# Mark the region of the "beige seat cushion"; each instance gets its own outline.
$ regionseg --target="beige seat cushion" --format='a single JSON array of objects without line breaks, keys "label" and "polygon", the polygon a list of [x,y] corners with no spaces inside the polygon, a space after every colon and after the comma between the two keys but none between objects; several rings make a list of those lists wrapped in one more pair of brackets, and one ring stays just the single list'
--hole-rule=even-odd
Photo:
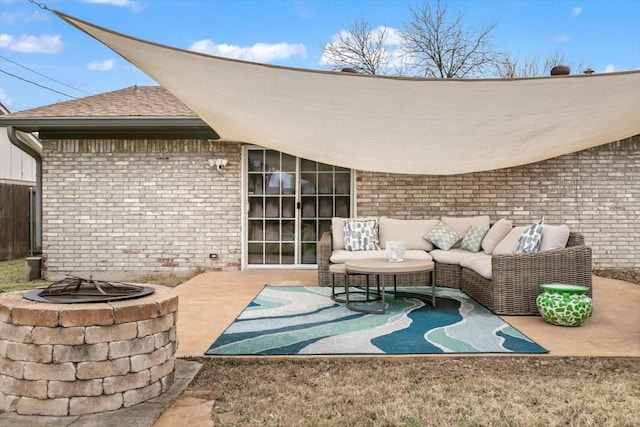
[{"label": "beige seat cushion", "polygon": [[447,250],[435,249],[429,253],[433,259],[437,262],[444,264],[455,264],[459,265],[462,259],[469,256],[477,255],[479,253],[474,253],[466,250],[460,249],[453,249]]},{"label": "beige seat cushion", "polygon": [[396,219],[384,217],[380,219],[379,232],[380,246],[385,249],[387,241],[404,241],[406,250],[416,249],[428,251],[433,250],[433,245],[422,237],[435,228],[439,221],[438,219],[412,220]]},{"label": "beige seat cushion", "polygon": [[490,280],[492,279],[492,266],[491,255],[483,253],[477,253],[476,256],[469,256],[462,259],[459,266],[470,269],[477,273],[483,277]]},{"label": "beige seat cushion", "polygon": [[[331,255],[330,259],[331,263],[340,264],[352,260],[374,258],[386,258],[385,252],[384,250],[366,251],[348,251],[343,249],[341,250],[334,250]],[[404,259],[432,260],[432,258],[427,251],[419,250],[405,250]]]},{"label": "beige seat cushion", "polygon": [[507,235],[506,237],[499,242],[493,251],[493,255],[500,254],[514,254],[517,243],[519,238],[530,226],[518,226],[513,228]]},{"label": "beige seat cushion", "polygon": [[569,238],[570,230],[566,224],[556,226],[552,225],[544,224],[542,228],[542,236],[539,251],[547,251],[557,249],[562,249],[566,247]]},{"label": "beige seat cushion", "polygon": [[494,251],[499,242],[503,240],[509,233],[513,227],[512,222],[506,219],[502,218],[493,225],[485,236],[482,242],[482,248],[485,253],[491,255]]}]

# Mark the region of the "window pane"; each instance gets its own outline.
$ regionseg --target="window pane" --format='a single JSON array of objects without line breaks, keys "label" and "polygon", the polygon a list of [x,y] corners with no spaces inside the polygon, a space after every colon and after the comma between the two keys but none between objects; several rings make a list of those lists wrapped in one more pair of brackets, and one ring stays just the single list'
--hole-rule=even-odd
[{"label": "window pane", "polygon": [[269,220],[265,222],[265,241],[280,241],[280,227],[279,229],[280,224],[278,220]]},{"label": "window pane", "polygon": [[315,172],[316,170],[316,162],[304,159],[301,159],[301,171],[311,171]]},{"label": "window pane", "polygon": [[260,241],[264,240],[264,235],[263,224],[262,220],[250,220],[249,225],[248,236],[249,240]]},{"label": "window pane", "polygon": [[304,195],[301,199],[302,207],[302,218],[312,218],[316,217],[316,197],[314,196],[308,197],[310,196],[304,197]]},{"label": "window pane", "polygon": [[248,195],[262,195],[263,193],[264,182],[264,178],[263,174],[250,174],[248,177]]},{"label": "window pane", "polygon": [[318,174],[318,194],[333,194],[333,174],[327,173]]},{"label": "window pane", "polygon": [[335,216],[342,217],[346,218],[350,216],[350,197],[346,196],[336,196],[335,201]]},{"label": "window pane", "polygon": [[265,246],[265,264],[280,264],[280,243],[266,243]]},{"label": "window pane", "polygon": [[316,194],[316,174],[306,173],[301,174],[302,194]]},{"label": "window pane", "polygon": [[302,222],[302,230],[301,241],[309,241],[313,242],[317,241],[316,230],[316,220],[306,220]]},{"label": "window pane", "polygon": [[248,243],[248,264],[263,264],[263,243]]},{"label": "window pane", "polygon": [[265,197],[265,217],[270,218],[278,218],[280,215],[280,210],[279,203],[280,199],[277,197]]},{"label": "window pane", "polygon": [[296,173],[296,157],[286,154],[282,153],[282,165],[281,170],[283,171]]},{"label": "window pane", "polygon": [[316,243],[302,243],[302,257],[301,264],[316,264]]},{"label": "window pane", "polygon": [[282,186],[282,195],[295,195],[296,183],[294,174],[282,173],[280,177],[281,182]]},{"label": "window pane", "polygon": [[295,262],[295,245],[292,243],[283,243],[281,246],[282,255],[281,258],[281,263],[284,265],[290,264],[294,264]]},{"label": "window pane", "polygon": [[263,217],[263,198],[261,197],[250,197],[249,200],[249,216],[255,218],[259,218]]},{"label": "window pane", "polygon": [[263,171],[263,167],[264,163],[263,158],[263,150],[250,150],[248,153],[248,171],[254,171],[259,172]]},{"label": "window pane", "polygon": [[281,240],[284,241],[293,242],[295,238],[295,221],[287,220],[283,220],[282,223]]},{"label": "window pane", "polygon": [[335,175],[335,194],[341,194],[346,195],[350,194],[350,174],[340,173]]},{"label": "window pane", "polygon": [[285,218],[294,218],[295,216],[295,198],[293,197],[283,197],[282,200],[282,217]]},{"label": "window pane", "polygon": [[319,199],[319,211],[318,216],[325,218],[330,218],[334,216],[333,201],[333,196],[321,196],[317,199]]},{"label": "window pane", "polygon": [[265,172],[273,172],[281,170],[280,167],[280,153],[276,151],[270,150],[265,150]]}]

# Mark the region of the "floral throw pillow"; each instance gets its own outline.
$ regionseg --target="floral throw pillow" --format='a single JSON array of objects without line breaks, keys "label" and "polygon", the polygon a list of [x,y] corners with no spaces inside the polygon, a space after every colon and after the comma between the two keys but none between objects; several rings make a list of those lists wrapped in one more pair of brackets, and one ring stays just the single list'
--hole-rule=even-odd
[{"label": "floral throw pillow", "polygon": [[439,222],[437,226],[430,232],[425,235],[425,239],[433,244],[440,249],[444,250],[448,250],[456,244],[460,240],[460,236],[459,236],[450,228],[445,224],[443,222]]},{"label": "floral throw pillow", "polygon": [[535,222],[532,226],[528,227],[519,238],[516,246],[515,253],[525,253],[536,252],[539,250],[541,241],[541,235],[543,224],[543,219]]},{"label": "floral throw pillow", "polygon": [[378,232],[378,220],[376,219],[359,220],[353,219],[344,219],[344,237],[345,249],[348,251],[380,250]]},{"label": "floral throw pillow", "polygon": [[476,226],[471,226],[463,238],[461,244],[460,248],[473,252],[479,252],[482,246],[482,242],[489,229],[488,227]]}]

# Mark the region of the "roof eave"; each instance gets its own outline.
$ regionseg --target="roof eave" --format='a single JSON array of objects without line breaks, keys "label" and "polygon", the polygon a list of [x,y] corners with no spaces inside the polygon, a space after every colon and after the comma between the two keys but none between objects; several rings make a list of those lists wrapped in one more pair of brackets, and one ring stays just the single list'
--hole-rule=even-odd
[{"label": "roof eave", "polygon": [[39,139],[72,139],[84,137],[99,138],[161,138],[165,139],[190,137],[197,138],[219,139],[219,135],[208,125],[198,117],[88,117],[84,118],[76,117],[0,117],[0,126],[12,126],[16,129],[25,132],[39,132]]}]

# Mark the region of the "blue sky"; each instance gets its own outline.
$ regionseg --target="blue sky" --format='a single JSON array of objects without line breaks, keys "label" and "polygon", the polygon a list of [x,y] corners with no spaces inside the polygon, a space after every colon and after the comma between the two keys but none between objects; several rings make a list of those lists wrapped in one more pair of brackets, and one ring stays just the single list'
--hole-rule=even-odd
[{"label": "blue sky", "polygon": [[[47,0],[41,0],[46,6],[115,31],[170,46],[267,63],[314,69],[329,69],[321,60],[323,48],[339,31],[349,28],[357,21],[365,20],[372,28],[383,26],[392,31],[400,30],[410,16],[409,6],[420,6],[423,1],[384,0]],[[156,84],[150,78],[103,45],[27,0],[0,0],[0,102],[12,112],[72,99],[68,96],[79,97],[111,91],[134,85]],[[593,68],[597,73],[640,69],[640,0],[442,0],[451,14],[463,13],[465,25],[473,27],[482,22],[494,21],[498,24],[491,39],[497,50],[511,53],[514,57],[543,59],[554,54],[563,55],[568,65]]]}]

